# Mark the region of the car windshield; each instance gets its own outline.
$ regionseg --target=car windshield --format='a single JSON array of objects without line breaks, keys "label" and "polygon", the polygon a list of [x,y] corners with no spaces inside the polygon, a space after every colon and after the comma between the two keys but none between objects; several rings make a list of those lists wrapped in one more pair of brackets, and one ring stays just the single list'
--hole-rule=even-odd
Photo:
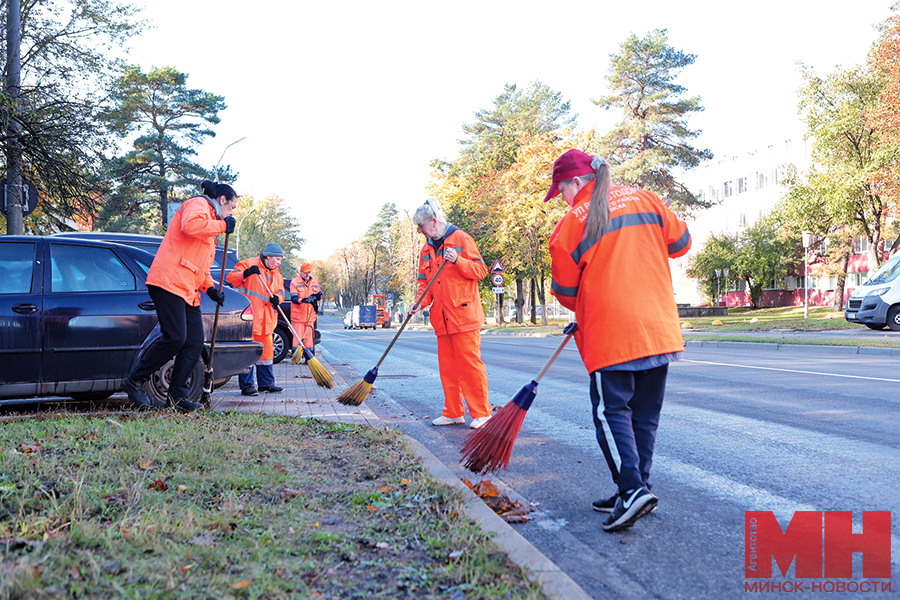
[{"label": "car windshield", "polygon": [[871,277],[862,285],[876,285],[889,283],[895,279],[900,275],[900,253],[890,259],[879,268],[872,277]]}]

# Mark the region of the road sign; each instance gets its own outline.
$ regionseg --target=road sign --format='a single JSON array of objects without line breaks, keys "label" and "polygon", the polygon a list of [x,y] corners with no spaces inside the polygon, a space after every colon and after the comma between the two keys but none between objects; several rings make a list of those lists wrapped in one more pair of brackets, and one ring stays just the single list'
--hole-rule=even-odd
[{"label": "road sign", "polygon": [[496,273],[492,275],[492,282],[494,286],[503,286],[504,284],[504,277],[501,273]]},{"label": "road sign", "polygon": [[496,294],[501,294],[505,293],[505,288],[503,287],[492,287],[492,292]]},{"label": "road sign", "polygon": [[391,301],[393,300],[393,293],[388,292],[387,294],[386,292],[386,300]]},{"label": "road sign", "polygon": [[495,262],[491,270],[491,272],[503,272],[504,270],[499,260],[495,260]]}]

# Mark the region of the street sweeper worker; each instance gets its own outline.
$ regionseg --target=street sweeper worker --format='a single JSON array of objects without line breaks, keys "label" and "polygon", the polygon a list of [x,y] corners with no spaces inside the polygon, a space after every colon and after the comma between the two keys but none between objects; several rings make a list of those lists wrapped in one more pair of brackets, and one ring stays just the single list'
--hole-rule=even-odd
[{"label": "street sweeper worker", "polygon": [[[318,304],[322,298],[322,293],[318,281],[312,274],[312,264],[304,263],[300,268],[299,274],[290,282],[291,310],[291,322],[295,331],[303,337],[302,345],[314,354],[314,342],[313,327],[318,309]],[[293,336],[293,351],[296,351],[302,341]]]},{"label": "street sweeper worker", "polygon": [[609,163],[574,148],[557,158],[545,202],[559,194],[571,208],[557,224],[549,239],[553,295],[576,315],[578,329],[574,337],[590,378],[590,392],[596,436],[618,490],[610,498],[594,501],[593,510],[610,514],[601,526],[608,532],[628,528],[656,507],[659,499],[651,493],[649,478],[669,363],[680,359],[684,349],[668,260],[686,254],[692,243],[687,226],[650,191],[612,184]]},{"label": "street sweeper worker", "polygon": [[477,283],[487,275],[488,270],[471,236],[448,223],[436,200],[429,198],[414,214],[413,221],[426,240],[421,250],[417,280],[418,289],[417,296],[421,295],[443,262],[449,261],[435,283],[422,299],[419,305],[412,308],[411,314],[430,306],[430,319],[437,337],[439,368],[444,394],[444,407],[441,416],[432,421],[434,426],[465,423],[463,398],[472,418],[469,428],[478,429],[491,417],[485,366],[480,354],[480,328],[484,321],[484,314]]},{"label": "street sweeper worker", "polygon": [[[239,385],[243,396],[257,396],[259,392],[270,393],[282,392],[283,388],[275,385],[273,366],[274,351],[273,336],[278,320],[278,307],[284,299],[284,279],[279,270],[284,254],[283,249],[276,242],[269,242],[259,256],[239,261],[227,277],[227,281],[250,300],[253,313],[253,340],[263,344],[263,352],[258,362],[245,374],[239,375]],[[256,385],[254,385],[254,367],[256,372]]]},{"label": "street sweeper worker", "polygon": [[147,289],[158,316],[161,336],[146,352],[122,384],[133,407],[139,409],[164,408],[152,404],[144,388],[149,376],[174,357],[167,397],[167,405],[188,412],[200,409],[202,405],[189,399],[187,381],[199,360],[204,341],[204,333],[200,306],[201,290],[220,305],[224,303],[224,294],[217,289],[210,272],[215,256],[216,235],[233,232],[235,221],[232,216],[238,197],[230,185],[203,180],[201,187],[203,194],[184,201],[173,217],[149,270],[146,280]]}]

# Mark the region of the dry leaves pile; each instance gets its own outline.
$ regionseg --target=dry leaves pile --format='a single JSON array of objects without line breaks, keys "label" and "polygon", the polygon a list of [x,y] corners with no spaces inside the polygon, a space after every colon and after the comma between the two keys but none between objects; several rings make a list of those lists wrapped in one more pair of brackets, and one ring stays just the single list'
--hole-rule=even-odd
[{"label": "dry leaves pile", "polygon": [[480,498],[496,513],[508,523],[521,523],[530,520],[528,516],[529,510],[518,502],[511,499],[506,495],[501,493],[496,485],[492,484],[490,480],[486,480],[482,481],[477,484],[472,484],[468,479],[464,478],[462,482]]}]

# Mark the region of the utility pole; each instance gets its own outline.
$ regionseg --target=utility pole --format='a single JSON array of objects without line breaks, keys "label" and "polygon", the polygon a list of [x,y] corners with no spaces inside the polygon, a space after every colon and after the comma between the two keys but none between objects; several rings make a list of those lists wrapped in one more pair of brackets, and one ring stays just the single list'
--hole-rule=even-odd
[{"label": "utility pole", "polygon": [[21,129],[17,117],[18,103],[20,95],[20,32],[20,0],[9,0],[7,19],[7,91],[11,113],[7,115],[8,126],[10,137],[7,143],[7,183],[5,191],[6,203],[7,235],[20,235],[24,234],[22,196],[22,160],[19,136]]}]

